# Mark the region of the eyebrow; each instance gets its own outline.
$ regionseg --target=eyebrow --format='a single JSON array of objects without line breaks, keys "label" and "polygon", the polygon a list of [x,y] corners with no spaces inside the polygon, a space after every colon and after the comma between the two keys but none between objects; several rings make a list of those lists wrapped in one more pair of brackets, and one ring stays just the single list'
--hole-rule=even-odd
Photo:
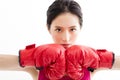
[{"label": "eyebrow", "polygon": [[55,28],[63,28],[60,26],[55,26]]},{"label": "eyebrow", "polygon": [[68,28],[76,28],[76,26],[71,26]]},{"label": "eyebrow", "polygon": [[[64,28],[60,26],[59,26],[55,26],[55,28]],[[70,28],[76,28],[76,26],[69,26],[71,27],[67,27]]]}]

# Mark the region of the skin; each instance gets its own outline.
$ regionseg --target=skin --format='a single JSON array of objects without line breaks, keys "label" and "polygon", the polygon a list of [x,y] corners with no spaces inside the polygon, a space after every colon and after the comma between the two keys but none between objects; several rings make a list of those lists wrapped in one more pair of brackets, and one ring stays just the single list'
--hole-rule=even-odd
[{"label": "skin", "polygon": [[75,44],[76,41],[81,29],[80,28],[79,20],[77,16],[73,14],[69,13],[63,13],[61,14],[54,19],[51,24],[51,27],[49,31],[53,39],[53,40],[55,43],[63,45],[65,48],[69,47],[74,44]]},{"label": "skin", "polygon": [[[51,26],[49,27],[52,27],[48,30],[55,43],[60,44],[64,46],[66,48],[70,47],[70,46],[75,44],[76,41],[79,36],[80,31],[81,31],[78,17],[76,15],[69,13],[62,13],[53,20]],[[38,78],[38,72],[35,67],[25,67],[23,68],[19,66],[19,60],[18,56],[14,55],[4,55],[0,54],[0,70],[4,70],[17,71],[24,71],[28,73],[32,76],[33,80],[37,80]],[[119,70],[120,68],[120,56],[115,56],[115,61],[113,66],[112,69],[116,69]],[[93,76],[95,75],[93,74],[100,70],[104,70],[103,69],[99,69],[94,71],[95,72],[90,75]]]},{"label": "skin", "polygon": [[35,67],[30,66],[24,67],[20,67],[19,63],[19,59],[18,56],[14,55],[9,55],[5,54],[7,55],[0,54],[0,70],[9,71],[23,71],[29,73],[33,79],[33,80],[37,80],[38,78],[38,72]]}]

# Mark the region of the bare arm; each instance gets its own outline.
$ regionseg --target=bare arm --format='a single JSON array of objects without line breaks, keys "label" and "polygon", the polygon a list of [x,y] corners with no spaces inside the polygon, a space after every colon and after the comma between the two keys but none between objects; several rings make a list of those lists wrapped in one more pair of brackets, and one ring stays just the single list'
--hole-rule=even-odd
[{"label": "bare arm", "polygon": [[[114,63],[111,69],[108,70],[111,70],[120,70],[120,56],[119,55],[115,55],[114,59]],[[106,68],[100,68],[91,73],[91,77],[95,77],[93,76],[97,73],[95,72],[98,72],[102,70],[107,70]]]},{"label": "bare arm", "polygon": [[20,69],[20,71],[24,69],[19,66],[18,56],[14,55],[6,55],[0,54],[0,70],[13,70],[17,71],[15,70],[19,71]]},{"label": "bare arm", "polygon": [[23,67],[25,68],[20,67],[19,63],[19,59],[18,56],[14,55],[6,55],[0,54],[0,70],[5,70],[9,71],[7,70],[12,71],[23,71],[27,72],[32,76],[33,80],[37,80],[38,75],[38,71],[33,67]]},{"label": "bare arm", "polygon": [[23,70],[27,72],[32,76],[33,80],[38,80],[38,71],[33,67],[27,67]]},{"label": "bare arm", "polygon": [[116,69],[120,70],[120,56],[116,55],[115,58],[115,59],[112,69]]}]

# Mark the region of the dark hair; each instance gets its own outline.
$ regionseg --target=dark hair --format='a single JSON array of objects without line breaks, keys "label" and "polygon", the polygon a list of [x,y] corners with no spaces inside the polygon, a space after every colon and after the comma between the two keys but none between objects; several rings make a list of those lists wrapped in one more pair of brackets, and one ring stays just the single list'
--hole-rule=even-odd
[{"label": "dark hair", "polygon": [[49,30],[50,28],[50,26],[53,20],[60,14],[65,12],[69,12],[78,16],[80,24],[80,26],[82,26],[83,20],[81,8],[79,4],[73,0],[55,0],[49,7],[47,11],[47,25]]}]

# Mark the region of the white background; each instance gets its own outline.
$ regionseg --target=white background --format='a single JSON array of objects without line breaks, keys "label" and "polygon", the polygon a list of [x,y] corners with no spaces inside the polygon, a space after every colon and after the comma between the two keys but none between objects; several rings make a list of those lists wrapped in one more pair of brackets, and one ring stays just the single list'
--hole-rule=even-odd
[{"label": "white background", "polygon": [[[54,1],[52,0],[4,0],[0,0],[0,54],[11,54],[18,55],[18,50],[25,47],[26,45],[35,43],[38,45],[52,42],[52,40],[46,28],[46,13],[48,6]],[[120,41],[119,37],[120,31],[119,32],[120,22],[120,4],[119,0],[77,0],[80,4],[82,6],[84,21],[83,26],[80,37],[79,36],[78,43],[90,46],[94,48],[104,48],[115,52],[116,55],[120,55]],[[0,80],[32,80],[31,76],[27,73],[23,72],[11,71],[0,71]],[[94,77],[95,80],[119,80],[120,78],[120,70],[105,70],[97,73]]]}]

